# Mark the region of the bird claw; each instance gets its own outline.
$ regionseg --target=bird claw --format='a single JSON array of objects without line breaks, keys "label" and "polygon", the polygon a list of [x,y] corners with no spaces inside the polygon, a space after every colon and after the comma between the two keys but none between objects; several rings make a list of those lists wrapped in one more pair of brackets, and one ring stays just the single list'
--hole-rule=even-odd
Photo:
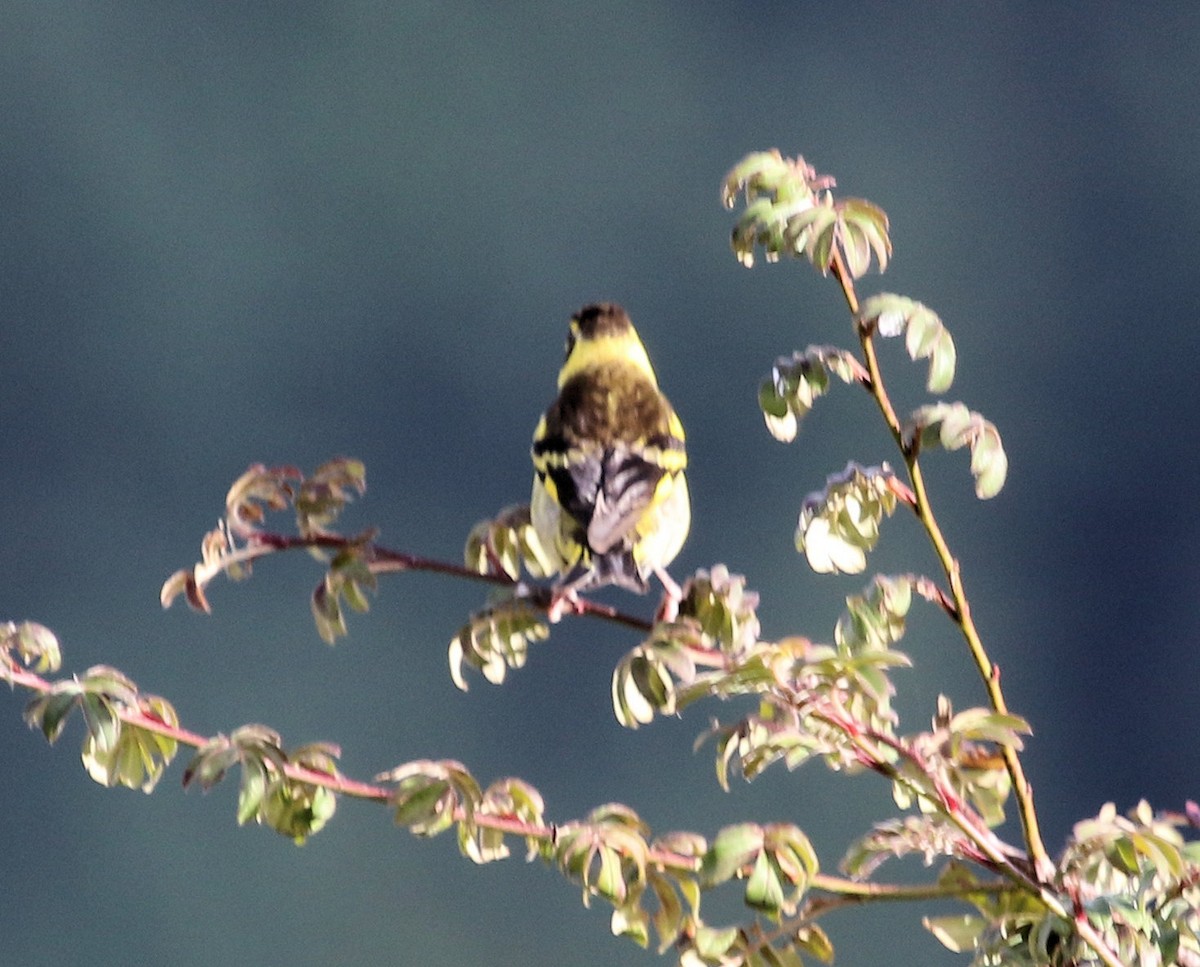
[{"label": "bird claw", "polygon": [[557,588],[552,591],[550,603],[547,608],[547,620],[552,624],[560,621],[564,613],[579,614],[584,613],[584,606],[575,589],[569,588]]},{"label": "bird claw", "polygon": [[654,618],[656,623],[674,621],[678,616],[679,606],[682,600],[683,595],[680,587],[663,568],[657,568],[655,572],[663,586],[664,592]]}]

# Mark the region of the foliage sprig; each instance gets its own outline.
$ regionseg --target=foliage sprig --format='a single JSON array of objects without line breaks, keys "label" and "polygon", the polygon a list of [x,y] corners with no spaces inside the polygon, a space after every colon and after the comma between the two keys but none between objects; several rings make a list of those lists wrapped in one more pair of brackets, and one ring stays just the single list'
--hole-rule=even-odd
[{"label": "foliage sprig", "polygon": [[[957,373],[957,353],[949,330],[934,310],[904,296],[883,292],[860,301],[854,283],[893,255],[887,215],[870,201],[835,196],[836,181],[806,162],[771,151],[748,155],[728,173],[721,192],[727,207],[745,202],[730,237],[738,261],[798,259],[836,280],[845,298],[856,348],[816,344],[777,359],[758,396],[770,435],[790,443],[803,420],[837,381],[867,393],[895,441],[899,463],[849,464],[800,504],[795,547],[817,573],[861,574],[897,507],[913,514],[932,544],[941,573],[874,575],[847,603],[825,643],[799,634],[763,639],[758,594],[720,563],[690,576],[672,620],[651,620],[578,597],[569,611],[642,636],[613,669],[612,704],[618,722],[633,730],[702,702],[722,703],[696,744],[712,743],[717,782],[728,791],[734,774],[750,781],[778,763],[791,770],[815,761],[836,772],[871,772],[886,780],[899,814],[862,833],[844,852],[840,876],[825,871],[805,831],[790,823],[737,822],[714,832],[653,832],[630,806],[613,801],[565,823],[550,822],[541,793],[522,779],[504,776],[484,786],[461,761],[424,759],[397,765],[364,782],[340,774],[338,747],[319,741],[288,750],[278,732],[257,723],[208,737],[183,728],[172,705],[106,665],[53,681],[62,660],[55,635],[33,622],[0,624],[0,678],[32,693],[25,720],[55,743],[76,711],[83,724],[82,762],[96,782],[152,791],[181,746],[193,750],[182,781],[206,789],[239,772],[238,823],[260,823],[301,844],[333,818],[340,795],[386,804],[396,824],[423,838],[454,830],[461,853],[476,864],[507,858],[514,842],[579,886],[584,904],[608,903],[613,933],[674,953],[683,967],[774,967],[832,960],[834,943],[819,921],[828,912],[852,904],[958,898],[968,912],[923,920],[933,937],[982,967],[1075,963],[1200,965],[1200,808],[1189,801],[1180,812],[1156,812],[1143,802],[1123,816],[1111,805],[1080,823],[1057,860],[1046,852],[1021,757],[1028,723],[1008,710],[999,675],[974,623],[959,562],[949,549],[925,487],[921,457],[932,448],[968,450],[976,497],[993,498],[1004,486],[1009,466],[996,425],[963,403],[933,400],[901,418],[891,402],[875,341],[902,337],[910,360],[929,364],[923,385],[932,395],[947,392]],[[350,501],[365,494],[365,468],[358,460],[338,457],[307,476],[294,467],[252,466],[231,486],[221,521],[202,539],[200,561],[168,577],[160,596],[165,607],[181,596],[197,611],[211,611],[208,592],[216,577],[243,580],[268,555],[304,549],[324,568],[309,601],[318,635],[331,644],[347,634],[346,611],[365,612],[382,575],[421,570],[489,583],[493,596],[449,640],[450,678],[465,691],[470,671],[497,685],[526,664],[530,647],[551,634],[554,594],[544,581],[553,569],[524,506],[509,507],[470,530],[461,565],[385,548],[371,529],[345,535],[337,528]],[[894,707],[895,673],[918,663],[900,648],[912,606],[930,602],[960,633],[983,685],[985,704],[958,709],[941,695],[924,728],[905,727]],[[741,924],[710,925],[699,916],[702,893],[737,885],[748,912]],[[890,858],[916,855],[937,871],[922,883],[892,883],[875,878]],[[1021,840],[1010,843],[1001,833],[1010,801],[1021,819]],[[271,525],[283,511],[295,517],[290,533]]]}]

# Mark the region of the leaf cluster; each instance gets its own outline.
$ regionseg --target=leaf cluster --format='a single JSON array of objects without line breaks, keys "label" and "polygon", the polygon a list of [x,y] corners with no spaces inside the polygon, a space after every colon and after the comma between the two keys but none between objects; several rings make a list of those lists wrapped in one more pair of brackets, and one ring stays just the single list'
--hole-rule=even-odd
[{"label": "leaf cluster", "polygon": [[[722,191],[726,205],[746,204],[731,233],[734,253],[748,267],[760,248],[768,261],[796,258],[835,278],[846,297],[856,348],[821,344],[778,357],[758,396],[767,429],[778,441],[793,442],[805,417],[837,382],[864,391],[893,435],[901,463],[848,464],[800,503],[795,548],[817,573],[861,574],[896,510],[909,511],[929,536],[941,573],[877,574],[851,595],[825,642],[795,634],[763,639],[759,595],[723,564],[700,570],[686,580],[676,609],[652,622],[577,597],[570,613],[597,617],[642,636],[613,669],[613,714],[632,730],[705,700],[726,714],[712,717],[696,744],[712,743],[716,780],[726,791],[737,774],[749,782],[776,764],[791,770],[815,761],[836,772],[873,773],[885,779],[898,812],[849,843],[836,876],[825,871],[805,832],[791,823],[734,823],[709,835],[687,830],[655,834],[630,806],[613,801],[565,823],[549,822],[541,793],[522,779],[507,776],[484,786],[461,761],[424,759],[397,765],[364,784],[338,773],[339,748],[319,742],[287,750],[278,732],[258,723],[206,738],[181,728],[173,706],[106,665],[53,682],[42,677],[62,664],[57,638],[35,622],[0,624],[0,678],[34,692],[25,720],[55,743],[76,709],[84,726],[84,767],[97,783],[152,790],[181,745],[194,749],[182,780],[207,790],[238,770],[237,822],[262,824],[299,843],[325,827],[343,794],[386,803],[396,824],[423,838],[454,830],[461,854],[478,864],[508,857],[513,840],[580,888],[583,904],[608,903],[613,933],[674,953],[683,967],[792,967],[833,958],[833,943],[818,921],[830,909],[874,899],[959,899],[968,911],[923,920],[933,937],[983,967],[1059,964],[1200,964],[1200,806],[1159,814],[1144,803],[1122,816],[1111,806],[1079,824],[1057,861],[1046,853],[1020,757],[1028,724],[1008,710],[996,670],[973,623],[959,564],[950,551],[924,487],[921,457],[931,449],[968,450],[976,497],[992,498],[1002,489],[1009,467],[996,426],[961,402],[931,401],[900,417],[892,405],[876,352],[876,340],[901,337],[911,362],[927,363],[926,390],[939,395],[952,386],[958,358],[949,330],[933,309],[889,292],[860,301],[853,285],[873,264],[884,270],[892,253],[886,213],[867,200],[834,197],[835,180],[774,150],[748,155],[727,174]],[[220,574],[239,581],[268,554],[304,549],[325,570],[310,599],[317,632],[329,644],[347,634],[345,610],[364,612],[382,574],[424,570],[490,583],[497,591],[450,639],[449,676],[464,691],[471,671],[497,686],[526,664],[531,644],[547,639],[557,619],[554,590],[538,583],[554,571],[524,506],[509,507],[470,530],[460,566],[381,547],[372,530],[345,536],[335,528],[348,503],[365,492],[365,470],[360,461],[339,457],[306,476],[294,467],[251,466],[230,488],[220,523],[202,539],[200,561],[171,575],[161,590],[164,607],[182,595],[195,610],[210,611],[207,589]],[[926,728],[903,727],[893,703],[896,673],[915,664],[900,648],[911,607],[928,602],[960,633],[985,689],[987,704],[959,709],[941,695]],[[749,912],[742,923],[715,925],[700,916],[703,894],[734,885]],[[889,859],[907,855],[937,869],[924,883],[890,883],[877,878]],[[1022,826],[1019,843],[1001,837],[1007,807],[1014,804]],[[293,534],[269,528],[271,514],[293,513]]]}]

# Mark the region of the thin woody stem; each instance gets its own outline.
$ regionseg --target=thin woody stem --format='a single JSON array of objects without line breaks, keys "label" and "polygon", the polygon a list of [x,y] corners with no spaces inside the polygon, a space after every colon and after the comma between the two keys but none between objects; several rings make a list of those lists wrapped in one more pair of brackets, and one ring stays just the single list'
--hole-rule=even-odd
[{"label": "thin woody stem", "polygon": [[[904,457],[913,490],[913,509],[928,534],[948,582],[953,608],[951,615],[964,637],[983,682],[993,709],[1007,715],[1008,708],[1001,688],[999,670],[988,657],[972,617],[958,562],[951,552],[932,510],[916,452],[905,444],[903,430],[883,383],[872,332],[859,326],[859,336],[869,377],[868,387]],[[1048,882],[1053,875],[1054,867],[1044,846],[1033,801],[1033,794],[1016,749],[1004,745],[1002,752],[1023,826],[1025,840],[1038,880]],[[831,269],[843,292],[851,312],[856,315],[860,306],[852,282],[839,250],[834,247]]]},{"label": "thin woody stem", "polygon": [[[503,573],[482,573],[464,565],[395,550],[362,538],[327,534],[292,535],[263,531],[254,533],[247,543],[229,551],[217,561],[200,567],[197,577],[205,585],[222,573],[229,565],[248,564],[274,553],[302,549],[317,549],[335,551],[361,548],[368,568],[373,575],[415,571],[435,573],[517,589],[522,584]],[[647,632],[653,628],[653,621],[583,598],[577,598],[572,608],[565,612],[599,619]],[[553,591],[548,587],[524,585],[525,599],[541,611],[548,611],[553,602]]]},{"label": "thin woody stem", "polygon": [[[830,896],[813,900],[809,920],[842,904],[839,898],[851,903],[889,900],[896,901],[939,898],[982,893],[1000,893],[1013,887],[1003,881],[962,885],[867,883],[827,874],[815,874],[809,886]],[[384,803],[391,799],[392,792],[387,786],[353,779],[336,772],[330,773],[293,763],[285,763],[282,768],[287,778],[353,798]],[[455,809],[455,821],[470,820],[474,825],[525,838],[552,843],[565,824],[533,823],[510,815],[469,812],[461,805]],[[140,707],[124,706],[117,709],[117,717],[127,726],[159,735],[191,748],[200,749],[212,742],[213,738],[167,722]],[[651,845],[645,857],[660,869],[693,873],[699,868],[700,858]],[[40,695],[55,690],[53,682],[33,672],[10,665],[0,669],[0,679]]]}]

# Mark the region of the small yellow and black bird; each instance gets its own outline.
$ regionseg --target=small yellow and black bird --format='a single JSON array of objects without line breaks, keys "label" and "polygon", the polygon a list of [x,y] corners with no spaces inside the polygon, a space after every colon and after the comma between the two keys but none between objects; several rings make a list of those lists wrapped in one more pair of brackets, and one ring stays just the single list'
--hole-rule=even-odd
[{"label": "small yellow and black bird", "polygon": [[565,360],[557,379],[558,395],[537,424],[531,449],[535,469],[530,515],[539,539],[559,571],[557,599],[570,598],[578,591],[613,584],[644,594],[650,574],[657,574],[671,600],[678,603],[679,589],[665,569],[680,551],[690,527],[690,501],[684,472],[687,464],[684,430],[673,408],[659,389],[649,357],[625,310],[610,302],[583,307],[570,321]]}]

